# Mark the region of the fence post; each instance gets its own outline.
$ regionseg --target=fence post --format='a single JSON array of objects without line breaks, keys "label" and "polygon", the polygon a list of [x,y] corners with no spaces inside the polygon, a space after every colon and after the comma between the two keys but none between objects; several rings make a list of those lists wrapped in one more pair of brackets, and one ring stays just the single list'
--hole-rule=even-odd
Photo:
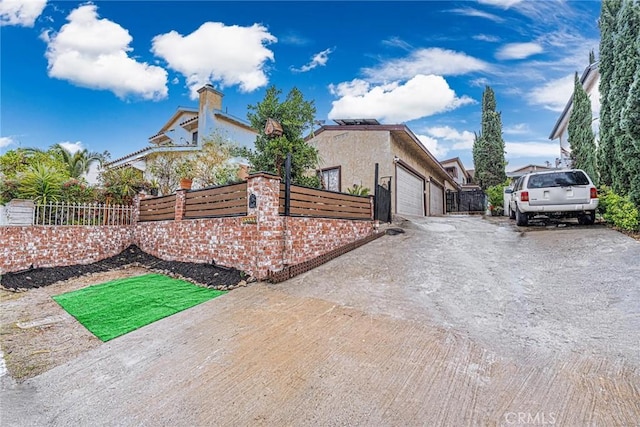
[{"label": "fence post", "polygon": [[186,198],[186,194],[187,190],[183,189],[176,190],[175,211],[175,216],[174,221],[180,221],[184,219],[185,208]]},{"label": "fence post", "polygon": [[290,188],[291,182],[291,158],[292,154],[288,152],[285,165],[285,209],[284,216],[290,216],[290,198],[291,192]]},{"label": "fence post", "polygon": [[373,219],[378,221],[379,217],[376,205],[378,201],[378,192],[379,170],[379,164],[375,162],[374,183],[374,212]]}]

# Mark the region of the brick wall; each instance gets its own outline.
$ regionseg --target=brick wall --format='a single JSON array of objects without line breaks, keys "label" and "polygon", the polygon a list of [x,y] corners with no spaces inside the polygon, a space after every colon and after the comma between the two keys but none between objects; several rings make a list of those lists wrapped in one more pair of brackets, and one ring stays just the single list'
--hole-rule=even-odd
[{"label": "brick wall", "polygon": [[34,268],[70,265],[77,264],[88,264],[118,254],[133,242],[134,226],[2,226],[0,230],[0,274],[11,271],[17,271],[26,269],[33,265]]},{"label": "brick wall", "polygon": [[[251,194],[256,196],[256,208],[247,208],[247,216],[226,218],[212,218],[187,220],[140,222],[133,226],[83,227],[56,226],[0,227],[1,250],[0,271],[15,271],[28,268],[32,264],[36,267],[57,266],[88,263],[117,254],[130,244],[136,244],[144,251],[165,260],[193,262],[213,262],[217,264],[240,269],[259,279],[265,279],[270,271],[280,271],[287,265],[298,264],[365,237],[373,233],[373,222],[318,218],[285,217],[278,214],[280,185],[280,178],[265,174],[249,176],[247,187],[247,200]],[[177,199],[176,218],[182,218],[184,192],[179,192]]]}]

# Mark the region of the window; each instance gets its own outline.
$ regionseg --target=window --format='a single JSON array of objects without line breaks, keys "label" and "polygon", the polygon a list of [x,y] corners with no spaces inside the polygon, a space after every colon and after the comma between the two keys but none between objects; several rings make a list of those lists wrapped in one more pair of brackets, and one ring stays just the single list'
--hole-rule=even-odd
[{"label": "window", "polygon": [[192,143],[193,145],[197,145],[198,139],[198,131],[194,131],[192,135]]},{"label": "window", "polygon": [[445,170],[448,174],[454,178],[457,178],[458,176],[457,172],[457,168],[453,167],[447,167]]},{"label": "window", "polygon": [[570,171],[566,172],[562,172],[534,175],[530,177],[527,187],[530,188],[563,187],[578,185],[589,185],[589,181],[585,174],[580,171]]},{"label": "window", "polygon": [[341,184],[340,171],[340,167],[334,167],[336,168],[323,169],[321,172],[321,176],[322,180],[323,188],[327,190],[339,192]]}]

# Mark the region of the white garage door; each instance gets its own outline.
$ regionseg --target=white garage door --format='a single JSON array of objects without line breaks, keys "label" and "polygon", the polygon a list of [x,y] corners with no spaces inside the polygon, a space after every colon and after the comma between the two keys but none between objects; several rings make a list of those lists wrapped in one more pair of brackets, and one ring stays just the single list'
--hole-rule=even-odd
[{"label": "white garage door", "polygon": [[396,210],[398,214],[414,215],[419,216],[424,216],[424,181],[420,178],[401,166],[397,166],[396,170],[397,182],[397,206]]},{"label": "white garage door", "polygon": [[444,192],[442,187],[432,181],[430,181],[429,212],[430,215],[444,215]]}]

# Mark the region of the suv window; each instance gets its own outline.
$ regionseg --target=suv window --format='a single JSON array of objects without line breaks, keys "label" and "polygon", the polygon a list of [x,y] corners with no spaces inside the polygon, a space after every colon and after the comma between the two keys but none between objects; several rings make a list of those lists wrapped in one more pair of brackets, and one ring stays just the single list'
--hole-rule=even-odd
[{"label": "suv window", "polygon": [[589,181],[586,175],[580,171],[567,171],[565,172],[557,172],[530,176],[527,186],[529,188],[563,187],[578,185],[589,185]]}]

